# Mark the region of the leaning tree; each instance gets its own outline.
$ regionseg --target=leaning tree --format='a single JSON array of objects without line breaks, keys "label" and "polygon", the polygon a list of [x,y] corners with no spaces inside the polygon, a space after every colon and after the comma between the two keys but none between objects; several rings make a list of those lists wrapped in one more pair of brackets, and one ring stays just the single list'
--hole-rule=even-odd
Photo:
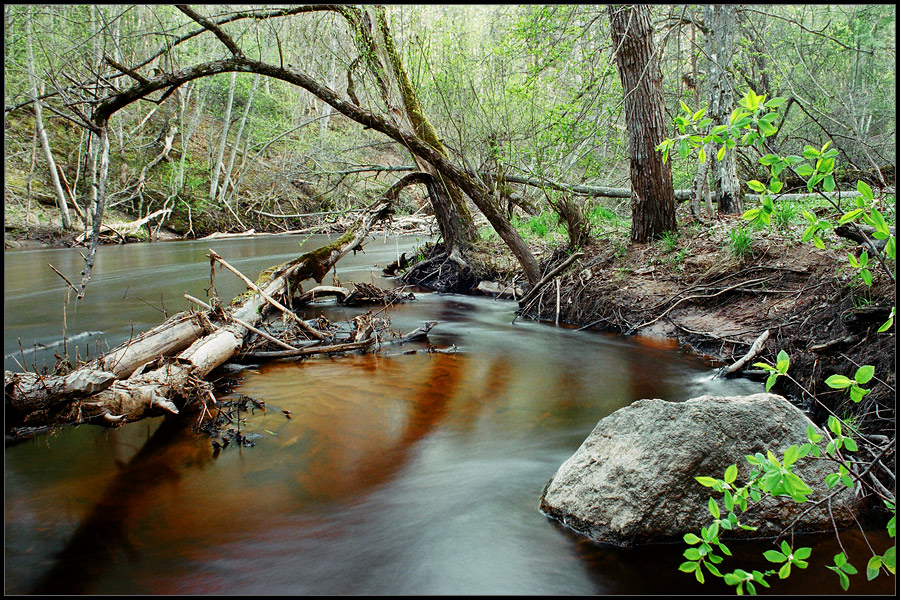
[{"label": "leaning tree", "polygon": [[[390,137],[412,153],[420,169],[428,175],[429,194],[445,244],[445,257],[465,268],[467,247],[475,238],[474,228],[461,194],[467,195],[509,248],[532,283],[540,278],[537,260],[519,233],[496,203],[488,188],[478,176],[450,159],[424,113],[394,45],[383,7],[358,8],[333,5],[310,5],[278,10],[256,9],[234,13],[215,19],[205,17],[186,5],[177,5],[178,9],[201,27],[171,41],[156,53],[156,58],[172,52],[176,46],[203,33],[215,35],[225,56],[177,69],[160,69],[162,63],[146,60],[137,65],[127,66],[109,60],[107,64],[116,68],[116,75],[132,78],[135,83],[124,89],[114,91],[94,102],[87,124],[98,140],[101,156],[96,188],[98,196],[94,206],[91,247],[81,285],[82,292],[89,279],[104,208],[109,157],[108,131],[110,120],[117,111],[139,100],[149,99],[159,103],[189,81],[229,72],[252,73],[284,81],[306,90],[351,120]],[[247,19],[264,20],[320,11],[334,11],[345,17],[360,54],[359,61],[365,63],[387,106],[386,110],[363,107],[354,92],[352,76],[346,93],[339,92],[285,61],[280,48],[278,64],[248,55],[225,26]]]}]

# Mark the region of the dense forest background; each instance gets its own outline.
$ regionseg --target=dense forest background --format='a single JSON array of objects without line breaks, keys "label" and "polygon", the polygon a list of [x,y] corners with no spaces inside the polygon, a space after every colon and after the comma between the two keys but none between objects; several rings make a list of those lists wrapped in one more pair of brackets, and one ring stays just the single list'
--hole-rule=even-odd
[{"label": "dense forest background", "polygon": [[[327,214],[357,207],[395,182],[414,161],[400,143],[350,120],[301,87],[254,73],[219,73],[124,106],[110,119],[107,213],[121,212],[128,221],[170,208],[163,224],[180,235],[195,236],[217,231],[293,229]],[[623,116],[624,98],[611,47],[609,16],[605,6],[461,5],[447,6],[401,5],[385,10],[395,46],[423,109],[451,158],[471,172],[588,186],[628,187],[628,135]],[[7,230],[69,227],[83,230],[91,202],[91,175],[98,152],[85,125],[97,100],[155,75],[228,54],[220,39],[196,24],[172,5],[5,5],[5,201]],[[841,152],[837,162],[853,181],[863,172],[873,185],[892,186],[895,155],[895,5],[753,5],[735,10],[733,55],[727,58],[737,99],[746,91],[787,98],[779,131],[770,141],[776,151],[787,153],[829,141]],[[351,94],[376,114],[389,110],[344,15],[332,9],[275,18],[236,18],[222,26],[247,55],[269,63],[296,67],[332,90]],[[652,6],[653,35],[662,72],[665,122],[671,124],[683,102],[694,109],[708,105],[706,39],[714,34],[701,5]],[[509,183],[495,197],[515,205],[514,219],[547,214],[559,221],[562,195],[592,216],[629,217],[628,200],[565,193],[559,190]],[[684,159],[672,153],[674,188],[688,188],[696,170],[696,157]],[[758,178],[758,157],[747,147],[736,154],[740,180]],[[220,23],[246,8],[218,5],[197,7],[201,15]],[[409,187],[401,196],[400,211],[414,213],[425,205],[424,191]]]}]

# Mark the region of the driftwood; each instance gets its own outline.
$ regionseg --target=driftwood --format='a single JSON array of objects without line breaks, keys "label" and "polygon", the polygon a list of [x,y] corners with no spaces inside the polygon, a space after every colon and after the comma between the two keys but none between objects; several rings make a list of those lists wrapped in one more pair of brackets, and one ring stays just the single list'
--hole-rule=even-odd
[{"label": "driftwood", "polygon": [[746,354],[740,359],[728,367],[719,372],[718,375],[727,376],[732,375],[740,370],[763,350],[770,335],[768,328],[755,340]]},{"label": "driftwood", "polygon": [[[161,209],[139,219],[113,227],[105,224],[101,226],[100,235],[111,234],[123,241],[127,235],[133,235],[144,225],[157,218],[163,219],[169,215],[171,209]],[[86,240],[84,232],[75,237],[73,241],[77,244],[84,244]]]},{"label": "driftwood", "polygon": [[[250,289],[227,308],[194,300],[206,309],[202,312],[179,313],[157,327],[64,376],[43,376],[32,373],[4,373],[7,427],[86,422],[115,425],[165,413],[177,414],[186,409],[205,411],[207,403],[215,404],[211,384],[204,378],[214,369],[244,351],[253,340],[260,338],[298,356],[363,348],[376,344],[380,336],[368,319],[367,334],[360,340],[360,329],[350,343],[336,339],[334,333],[315,329],[286,308],[294,294],[302,293],[301,282],[311,278],[320,283],[333,266],[348,253],[359,249],[373,224],[391,214],[390,202],[378,201],[369,206],[355,226],[334,242],[264,272],[255,284],[239,274]],[[307,338],[293,345],[262,331],[261,324],[270,313],[281,316],[291,328],[287,333]],[[221,257],[211,252],[212,264],[228,265]]]}]

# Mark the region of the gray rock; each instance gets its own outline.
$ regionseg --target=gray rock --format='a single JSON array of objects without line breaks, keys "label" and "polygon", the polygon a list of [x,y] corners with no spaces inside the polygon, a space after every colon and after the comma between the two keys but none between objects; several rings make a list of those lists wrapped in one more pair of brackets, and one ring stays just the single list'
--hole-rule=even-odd
[{"label": "gray rock", "polygon": [[[541,501],[542,512],[596,541],[628,546],[637,544],[680,540],[686,532],[697,532],[712,521],[708,508],[708,497],[715,497],[722,508],[721,494],[696,482],[695,476],[722,478],[728,465],[738,465],[737,485],[744,485],[752,468],[744,457],[770,449],[780,461],[787,447],[807,442],[807,426],[813,424],[799,409],[780,396],[768,393],[740,397],[703,396],[683,402],[668,402],[658,399],[638,401],[602,419],[574,455],[563,464],[545,488]],[[812,503],[830,493],[823,478],[837,469],[833,462],[807,457],[799,460],[792,471],[814,490],[807,503],[799,504],[788,497],[766,500],[740,517],[741,523],[758,527],[757,532],[723,531],[722,538],[774,537],[800,516],[795,531],[817,531],[832,528],[827,502],[801,516]],[[851,525],[859,505],[852,491],[847,488],[831,501],[831,511],[840,528]]]}]

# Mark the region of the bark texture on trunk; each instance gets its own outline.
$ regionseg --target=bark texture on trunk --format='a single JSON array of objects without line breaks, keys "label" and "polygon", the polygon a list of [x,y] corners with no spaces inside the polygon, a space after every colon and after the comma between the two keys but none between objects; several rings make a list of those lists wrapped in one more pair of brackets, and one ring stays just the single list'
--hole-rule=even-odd
[{"label": "bark texture on trunk", "polygon": [[[713,125],[729,125],[732,111],[734,107],[734,79],[730,69],[734,53],[734,42],[736,18],[736,5],[708,5],[704,8],[706,25],[708,29],[706,43],[707,65],[707,80],[710,108],[707,114],[714,120]],[[736,150],[732,148],[725,151],[722,160],[715,160],[713,169],[714,187],[713,196],[718,208],[718,212],[724,214],[743,213],[743,201],[736,163]],[[715,158],[711,154],[710,161]]]},{"label": "bark texture on trunk", "polygon": [[625,116],[629,137],[632,220],[631,242],[643,243],[676,228],[674,192],[670,165],[662,161],[662,154],[655,149],[667,134],[663,113],[662,76],[653,38],[649,5],[610,5],[609,10],[611,25],[611,36],[624,96]]}]

